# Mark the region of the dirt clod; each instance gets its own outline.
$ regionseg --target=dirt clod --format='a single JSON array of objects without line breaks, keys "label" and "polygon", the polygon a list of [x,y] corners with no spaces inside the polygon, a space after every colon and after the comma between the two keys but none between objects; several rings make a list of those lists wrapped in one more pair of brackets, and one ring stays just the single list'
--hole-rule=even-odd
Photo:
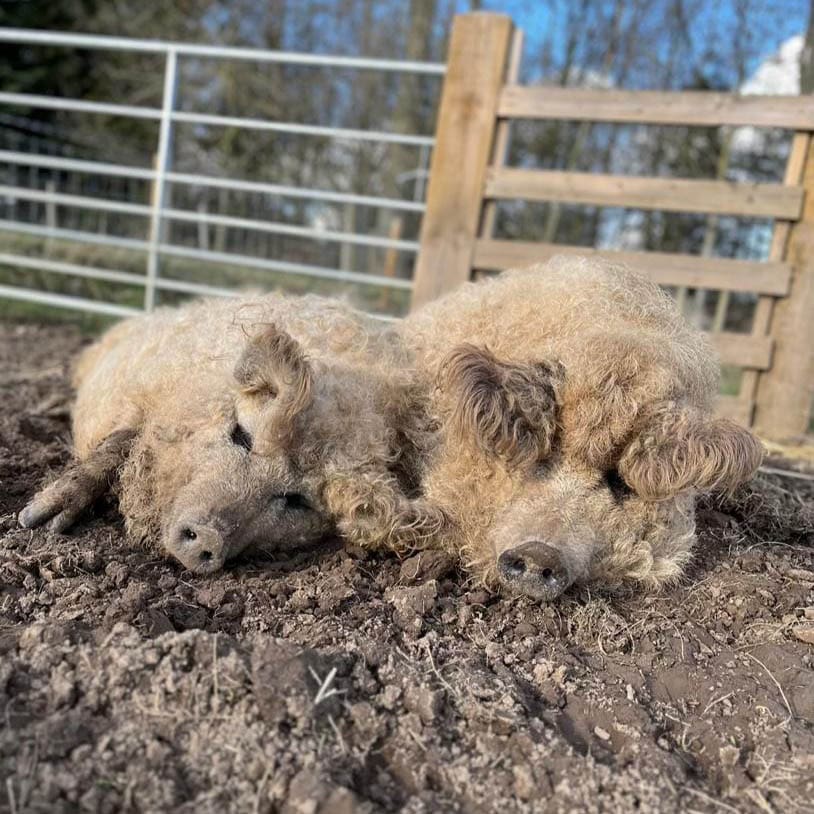
[{"label": "dirt clod", "polygon": [[407,583],[416,583],[428,580],[439,580],[455,570],[455,563],[450,554],[442,551],[429,550],[420,552],[415,555],[404,560],[401,566],[399,574],[401,581]]}]

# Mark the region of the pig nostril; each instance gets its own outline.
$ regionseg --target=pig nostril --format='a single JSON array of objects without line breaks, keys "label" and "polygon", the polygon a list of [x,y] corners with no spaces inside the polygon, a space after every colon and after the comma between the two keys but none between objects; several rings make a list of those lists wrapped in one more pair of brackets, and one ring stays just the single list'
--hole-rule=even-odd
[{"label": "pig nostril", "polygon": [[187,527],[182,529],[181,536],[186,539],[191,541],[197,539],[197,533],[190,528]]},{"label": "pig nostril", "polygon": [[504,554],[500,559],[500,563],[501,569],[506,576],[512,578],[518,578],[522,576],[526,573],[527,567],[525,560],[519,556],[511,554]]},{"label": "pig nostril", "polygon": [[212,552],[208,550],[200,551],[199,558],[202,562],[207,562],[212,560],[213,556]]}]

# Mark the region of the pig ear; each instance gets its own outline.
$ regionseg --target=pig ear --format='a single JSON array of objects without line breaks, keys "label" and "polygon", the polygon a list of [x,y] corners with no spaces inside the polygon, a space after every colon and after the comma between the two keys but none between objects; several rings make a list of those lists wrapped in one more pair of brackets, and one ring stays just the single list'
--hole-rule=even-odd
[{"label": "pig ear", "polygon": [[752,476],[762,462],[764,452],[760,440],[731,420],[706,417],[693,408],[679,408],[672,404],[666,404],[646,414],[637,437],[624,449],[617,470],[626,483],[642,498],[656,500],[666,498],[688,489],[729,492]]},{"label": "pig ear", "polygon": [[250,339],[234,370],[234,377],[246,395],[278,402],[279,411],[288,419],[292,419],[310,404],[312,383],[311,369],[299,344],[288,334],[272,324]]},{"label": "pig ear", "polygon": [[543,361],[527,364],[501,362],[487,349],[464,344],[452,351],[443,364],[438,383],[453,399],[450,432],[461,442],[474,441],[484,450],[517,465],[527,464],[543,458],[550,453],[556,431],[560,392],[566,372],[559,361]]},{"label": "pig ear", "polygon": [[370,547],[385,545],[392,550],[401,551],[426,545],[429,539],[439,534],[445,523],[443,512],[437,507],[422,498],[410,499],[402,492],[395,478],[383,474],[355,472],[351,475],[342,475],[332,478],[325,487],[324,496],[328,510],[336,520],[338,530],[347,539],[359,545]]}]

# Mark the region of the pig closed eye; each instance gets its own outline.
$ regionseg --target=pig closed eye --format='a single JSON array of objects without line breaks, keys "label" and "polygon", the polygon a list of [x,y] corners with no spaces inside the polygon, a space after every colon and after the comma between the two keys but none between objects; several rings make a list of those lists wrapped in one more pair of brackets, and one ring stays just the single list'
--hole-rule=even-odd
[{"label": "pig closed eye", "polygon": [[285,504],[285,508],[288,510],[308,510],[311,508],[310,504],[304,496],[298,493],[285,493],[283,497]]},{"label": "pig closed eye", "polygon": [[605,485],[610,491],[616,501],[620,502],[634,494],[633,491],[623,479],[616,468],[606,471],[603,477]]},{"label": "pig closed eye", "polygon": [[238,422],[234,427],[231,433],[230,438],[233,444],[243,447],[246,451],[252,451],[252,437]]}]

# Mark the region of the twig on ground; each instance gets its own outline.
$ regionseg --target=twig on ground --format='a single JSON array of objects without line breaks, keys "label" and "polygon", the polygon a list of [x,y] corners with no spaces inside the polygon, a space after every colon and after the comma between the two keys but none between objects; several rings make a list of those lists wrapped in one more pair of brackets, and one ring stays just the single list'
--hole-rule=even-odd
[{"label": "twig on ground", "polygon": [[725,803],[697,789],[689,787],[684,787],[684,791],[697,796],[709,803],[719,807],[724,810],[729,812],[733,812],[733,814],[740,814],[740,811],[736,808]]},{"label": "twig on ground", "polygon": [[763,668],[763,669],[777,687],[788,712],[787,722],[795,717],[787,697],[782,687],[773,674],[765,664],[751,653],[745,651],[745,654]]},{"label": "twig on ground", "polygon": [[772,467],[761,466],[758,471],[773,475],[809,481],[814,481],[814,474],[801,473],[799,472]]},{"label": "twig on ground", "polygon": [[318,705],[323,701],[335,695],[340,694],[345,691],[330,687],[337,673],[337,668],[333,666],[323,681],[313,668],[309,668],[313,677],[320,686],[314,699],[314,706]]}]

